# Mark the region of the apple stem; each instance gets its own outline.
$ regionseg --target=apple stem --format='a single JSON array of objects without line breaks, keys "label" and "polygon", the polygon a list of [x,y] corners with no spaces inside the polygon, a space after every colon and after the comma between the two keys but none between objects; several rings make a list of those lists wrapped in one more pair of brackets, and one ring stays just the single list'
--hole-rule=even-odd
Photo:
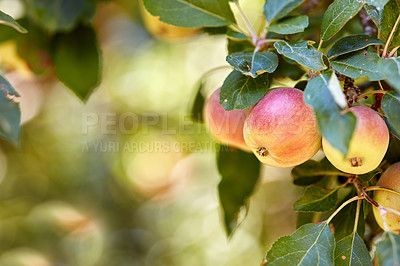
[{"label": "apple stem", "polygon": [[363,191],[362,195],[367,201],[373,205],[378,208],[380,207],[380,204],[379,204],[374,200],[367,195],[363,189],[364,193]]},{"label": "apple stem", "polygon": [[399,16],[398,16],[394,26],[389,36],[385,45],[384,50],[382,56],[383,58],[387,56],[386,55],[388,51],[390,45],[394,37],[394,33],[395,33],[400,22],[400,13]]}]

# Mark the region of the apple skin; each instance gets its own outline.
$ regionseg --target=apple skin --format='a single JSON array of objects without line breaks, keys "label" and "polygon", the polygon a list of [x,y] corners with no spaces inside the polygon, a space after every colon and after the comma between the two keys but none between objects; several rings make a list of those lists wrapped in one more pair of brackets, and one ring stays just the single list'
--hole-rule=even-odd
[{"label": "apple skin", "polygon": [[199,28],[187,28],[170,25],[159,20],[159,17],[151,15],[145,8],[142,4],[141,6],[141,13],[144,25],[147,31],[153,36],[159,39],[166,41],[172,41],[184,39],[191,36],[198,34],[200,30]]},{"label": "apple skin", "polygon": [[266,165],[280,167],[290,167],[298,165],[306,161],[316,154],[321,146],[321,138],[318,127],[316,118],[312,108],[304,103],[302,90],[284,87],[271,90],[257,103],[245,121],[244,130],[244,138],[246,143],[261,162]]},{"label": "apple skin", "polygon": [[[400,161],[390,166],[381,176],[376,185],[382,187],[392,189],[400,192]],[[387,191],[380,190],[374,192],[374,200],[378,203],[384,207],[389,208],[396,210],[400,212],[400,195]],[[392,232],[396,234],[400,234],[400,217],[394,213],[387,211],[386,218],[386,222],[389,228]],[[379,226],[384,229],[383,221],[378,209],[374,207],[373,212],[376,220]]]},{"label": "apple skin", "polygon": [[338,169],[344,172],[352,174],[363,174],[371,171],[378,167],[385,155],[388,148],[389,140],[389,131],[383,119],[372,109],[364,106],[355,106],[346,110],[346,112],[352,112],[357,118],[357,123],[350,144],[348,153],[345,158],[340,151],[332,146],[323,136],[322,143],[323,150],[328,160]]},{"label": "apple skin", "polygon": [[231,111],[226,111],[220,103],[220,88],[219,88],[213,92],[206,102],[203,110],[203,114],[206,125],[210,133],[215,139],[224,144],[244,150],[249,152],[250,148],[246,144],[243,137],[243,128],[244,122],[246,118],[250,111],[250,108],[245,109],[241,110],[236,109]]}]

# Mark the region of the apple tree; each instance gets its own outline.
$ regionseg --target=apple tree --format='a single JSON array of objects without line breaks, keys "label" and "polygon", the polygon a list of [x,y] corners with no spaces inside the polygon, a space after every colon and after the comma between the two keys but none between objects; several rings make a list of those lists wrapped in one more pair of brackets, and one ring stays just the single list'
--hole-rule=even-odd
[{"label": "apple tree", "polygon": [[[277,167],[292,167],[293,184],[304,188],[304,193],[292,206],[298,212],[297,229],[293,234],[279,238],[259,262],[268,265],[395,265],[400,263],[400,114],[400,58],[397,53],[400,46],[400,0],[266,0],[263,9],[263,25],[257,29],[250,22],[241,6],[240,0],[143,0],[144,23],[152,34],[165,39],[189,38],[198,34],[225,35],[227,42],[226,61],[232,71],[210,97],[204,91],[207,74],[200,80],[191,112],[194,120],[206,124],[214,138],[221,143],[216,160],[221,177],[218,189],[224,227],[228,238],[233,235],[248,208],[248,201],[259,182],[261,164]],[[35,74],[56,78],[74,92],[82,101],[86,101],[101,79],[101,57],[96,34],[89,22],[93,16],[98,0],[66,1],[38,0],[26,2],[28,16],[17,22],[5,13],[0,13],[0,23],[11,27],[7,30],[1,28],[1,39],[16,38],[19,53],[23,55]],[[19,95],[4,78],[0,76],[2,92],[0,96],[0,137],[18,144],[20,128],[20,113],[18,104],[13,99]],[[35,34],[25,35],[27,31]]]},{"label": "apple tree", "polygon": [[[197,29],[212,34],[225,34],[227,41],[226,63],[232,67],[232,71],[218,89],[209,98],[200,84],[192,109],[193,118],[200,122],[205,122],[210,132],[222,144],[216,160],[222,178],[218,186],[219,196],[227,237],[231,236],[239,225],[243,210],[247,208],[247,201],[257,185],[260,173],[260,163],[276,167],[292,167],[293,184],[304,187],[304,194],[292,206],[298,213],[297,229],[292,235],[279,238],[269,249],[263,262],[267,265],[356,265],[392,265],[399,262],[400,254],[399,220],[400,210],[398,203],[400,199],[398,172],[395,163],[399,161],[400,113],[400,62],[397,51],[400,46],[400,0],[367,1],[353,0],[318,1],[290,0],[267,0],[264,5],[264,24],[259,31],[250,23],[238,0],[221,0],[215,1],[170,0],[166,1],[143,0],[147,11],[164,23],[179,27]],[[322,160],[312,156],[321,148],[326,156]],[[282,81],[288,78],[292,81],[291,86]],[[239,17],[245,23],[236,22]]]}]

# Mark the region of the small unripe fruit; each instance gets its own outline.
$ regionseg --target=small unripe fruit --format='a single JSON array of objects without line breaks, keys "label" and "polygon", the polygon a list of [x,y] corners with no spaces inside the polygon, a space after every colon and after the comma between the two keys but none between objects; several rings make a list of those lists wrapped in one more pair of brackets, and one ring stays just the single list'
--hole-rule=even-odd
[{"label": "small unripe fruit", "polygon": [[[376,185],[382,187],[392,189],[400,192],[400,161],[390,166],[382,175]],[[386,208],[394,209],[400,213],[400,195],[387,191],[379,190],[374,192],[374,200],[381,205]],[[400,216],[392,212],[388,211],[385,217],[386,223],[388,227],[393,233],[400,234]],[[378,209],[374,207],[373,212],[376,220],[379,226],[383,229],[385,229],[384,227],[383,220]]]},{"label": "small unripe fruit", "polygon": [[354,106],[345,111],[348,112],[352,112],[357,118],[357,124],[351,139],[348,154],[345,156],[337,149],[332,146],[324,137],[322,140],[322,146],[327,159],[338,169],[344,172],[354,174],[362,174],[370,172],[379,166],[388,148],[389,140],[389,131],[383,119],[372,109],[364,106]]},{"label": "small unripe fruit", "polygon": [[244,122],[250,110],[250,108],[244,110],[240,110],[236,109],[231,111],[226,111],[220,103],[220,88],[215,91],[212,94],[207,100],[204,107],[204,117],[206,125],[209,131],[213,137],[221,143],[247,151],[250,151],[243,138],[243,128]]},{"label": "small unripe fruit", "polygon": [[321,138],[318,127],[316,118],[311,107],[305,104],[303,97],[303,91],[293,88],[278,88],[269,91],[255,106],[245,121],[244,130],[244,136],[246,143],[252,150],[258,159],[263,163],[270,166],[285,167],[289,167],[298,165],[310,159],[321,148]]}]

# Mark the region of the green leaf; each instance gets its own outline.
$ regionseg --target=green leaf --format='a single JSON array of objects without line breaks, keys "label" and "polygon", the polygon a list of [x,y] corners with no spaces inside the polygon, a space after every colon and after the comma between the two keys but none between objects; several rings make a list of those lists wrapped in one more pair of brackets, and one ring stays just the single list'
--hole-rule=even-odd
[{"label": "green leaf", "polygon": [[[383,41],[387,42],[389,37],[398,17],[400,16],[400,0],[390,0],[386,5],[384,9],[383,10],[382,18],[381,33],[380,37]],[[394,37],[390,45],[392,47],[396,46],[400,46],[400,25],[399,25],[396,30],[393,36]]]},{"label": "green leaf", "polygon": [[314,220],[316,215],[318,215],[318,213],[312,212],[297,212],[296,229],[308,223],[312,223]]},{"label": "green leaf", "polygon": [[333,236],[327,223],[321,223],[319,224],[307,224],[302,226],[293,233],[292,235],[279,238],[272,246],[268,252],[266,257],[267,263],[266,265],[280,265],[284,266],[291,265],[304,265],[327,266],[334,265],[334,251],[335,245]]},{"label": "green leaf", "polygon": [[168,24],[183,27],[194,28],[205,27],[212,27],[223,26],[235,23],[235,19],[229,4],[229,0],[205,0],[201,1],[197,0],[143,0],[144,4],[147,10],[154,16],[160,16],[160,20]]},{"label": "green leaf", "polygon": [[284,56],[296,61],[300,64],[317,71],[323,70],[327,68],[324,62],[323,58],[323,54],[312,47],[309,47],[309,42],[302,40],[295,41],[288,41],[290,42],[282,41],[276,42],[273,46],[277,49],[278,53],[284,55]]},{"label": "green leaf", "polygon": [[384,10],[382,9],[384,8],[386,4],[389,0],[363,0],[363,3],[369,5],[375,6],[376,7],[380,10]]},{"label": "green leaf", "polygon": [[387,59],[380,59],[379,62],[378,66],[378,70],[390,84],[392,86],[399,92],[400,92],[400,58],[392,58],[394,57]]},{"label": "green leaf", "polygon": [[363,2],[361,2],[354,0],[335,0],[328,8],[325,13],[323,17],[321,29],[321,39],[325,41],[329,39],[334,35],[352,18],[358,13],[363,6]]},{"label": "green leaf", "polygon": [[337,194],[338,189],[333,189],[331,190],[316,186],[310,186],[306,188],[306,189],[302,197],[297,200],[294,204],[294,211],[311,212],[323,212],[332,210],[336,205],[338,199]]},{"label": "green leaf", "polygon": [[285,18],[274,23],[273,23],[268,27],[267,28],[269,32],[272,32],[280,34],[293,34],[301,32],[303,32],[305,28],[307,28],[309,24],[309,21],[308,16],[304,15],[300,15],[302,16],[298,16]]},{"label": "green leaf", "polygon": [[236,109],[240,109],[242,110],[250,107],[257,103],[267,92],[271,84],[271,79],[270,74],[266,73],[255,78],[243,75],[239,71],[233,70],[228,76],[225,80],[222,86],[220,94],[220,102],[223,107],[228,111]]},{"label": "green leaf", "polygon": [[72,32],[59,34],[55,37],[54,44],[53,59],[56,73],[58,78],[79,97],[83,101],[87,100],[93,90],[99,84],[101,69],[100,71],[101,58],[100,51],[97,42],[96,35],[93,29],[88,27],[80,26]]},{"label": "green leaf", "polygon": [[331,145],[339,150],[344,154],[347,154],[351,138],[356,125],[356,117],[350,112],[341,115],[341,110],[334,100],[328,88],[330,79],[334,71],[327,71],[312,79],[307,85],[304,94],[304,99],[307,104],[312,106],[316,115],[321,133]]},{"label": "green leaf", "polygon": [[28,29],[29,34],[20,35],[16,37],[17,47],[17,51],[20,57],[24,59],[28,63],[29,67],[36,75],[40,76],[46,76],[47,73],[53,75],[53,66],[50,54],[51,47],[49,34],[42,28],[33,23],[29,20],[22,20],[21,23],[23,25]]},{"label": "green leaf", "polygon": [[16,21],[10,16],[7,14],[1,11],[0,12],[0,24],[6,25],[13,28],[18,31],[22,33],[27,33],[27,30],[23,27]]},{"label": "green leaf", "polygon": [[[356,213],[356,208],[357,202],[353,202],[344,207],[332,220],[332,224],[334,229],[335,239],[338,241],[344,238],[353,233]],[[359,235],[364,235],[365,229],[365,220],[362,218],[364,214],[361,208],[358,222],[357,231]],[[350,194],[353,195],[355,194]]]},{"label": "green leaf", "polygon": [[219,198],[224,215],[224,223],[227,235],[230,236],[239,224],[239,215],[240,211],[244,206],[247,210],[247,201],[253,192],[259,178],[260,172],[260,163],[254,155],[237,149],[233,150],[226,146],[220,146],[217,161],[219,172],[222,178],[218,186]]},{"label": "green leaf", "polygon": [[359,179],[365,182],[368,182],[378,174],[382,172],[382,169],[378,168],[374,169],[374,170],[370,172],[365,174],[359,175],[358,176]]},{"label": "green leaf", "polygon": [[331,176],[340,175],[340,172],[337,170],[324,158],[323,163],[311,160],[308,161],[293,168],[291,172],[294,184],[300,186],[307,186],[315,183],[321,180],[325,176]]},{"label": "green leaf", "polygon": [[371,19],[377,27],[379,29],[381,25],[382,21],[382,18],[383,8],[379,10],[375,7],[376,6],[366,4],[365,6],[364,4],[364,8],[366,12]]},{"label": "green leaf", "polygon": [[264,14],[268,22],[270,23],[274,21],[284,17],[294,9],[298,6],[304,2],[304,0],[267,0],[264,6]]},{"label": "green leaf", "polygon": [[386,117],[385,120],[389,126],[389,128],[395,136],[400,136],[400,96],[397,96],[390,93],[386,93],[383,97],[382,100],[381,107],[384,112]]},{"label": "green leaf", "polygon": [[228,27],[226,26],[221,26],[219,27],[203,27],[203,32],[206,33],[211,36],[219,35],[223,35],[227,34],[228,30]]},{"label": "green leaf", "polygon": [[228,37],[228,42],[227,46],[228,54],[232,54],[238,52],[245,52],[243,53],[253,52],[254,50],[254,45],[248,40],[240,40],[229,38]]},{"label": "green leaf", "polygon": [[237,70],[241,72],[242,74],[250,76],[256,78],[257,76],[267,72],[270,73],[274,72],[278,65],[278,58],[276,54],[272,52],[266,52],[246,53],[239,52],[231,54],[226,57],[226,61]]},{"label": "green leaf", "polygon": [[242,33],[235,31],[231,29],[228,29],[226,33],[227,36],[232,39],[239,40],[248,40],[248,37]]},{"label": "green leaf", "polygon": [[202,91],[204,83],[202,82],[200,82],[196,91],[196,95],[193,101],[192,106],[190,112],[193,121],[200,122],[200,123],[203,122],[203,112],[205,101],[205,99],[202,93]]},{"label": "green leaf", "polygon": [[292,79],[293,80],[299,80],[305,73],[304,69],[298,64],[294,61],[290,59],[280,55],[279,58],[279,64],[276,70],[273,75],[277,78],[284,78],[288,77]]},{"label": "green leaf", "polygon": [[6,140],[11,142],[14,144],[18,144],[19,140],[20,130],[20,111],[19,104],[13,101],[12,98],[19,95],[10,84],[4,77],[0,75],[0,136]]},{"label": "green leaf", "polygon": [[376,7],[381,10],[385,9],[384,8],[384,7],[389,0],[363,0],[363,3],[370,5],[372,5]]},{"label": "green leaf", "polygon": [[327,57],[329,58],[353,52],[364,48],[371,45],[384,44],[384,42],[373,36],[365,35],[350,35],[352,36],[347,36],[337,41],[327,53]]},{"label": "green leaf", "polygon": [[79,21],[91,19],[94,15],[96,6],[94,0],[27,0],[27,9],[31,17],[44,28],[52,32],[59,31],[72,30],[77,25]]},{"label": "green leaf", "polygon": [[[365,219],[363,220],[366,220],[368,215],[370,211],[372,206],[368,201],[364,200],[362,202],[362,206],[363,216],[361,216]],[[370,192],[367,192],[368,196],[372,198],[372,191],[368,191]]]},{"label": "green leaf", "polygon": [[384,232],[382,236],[382,240],[378,242],[375,257],[376,255],[377,261],[379,266],[388,266],[399,265],[400,263],[400,236],[387,231],[388,232]]},{"label": "green leaf", "polygon": [[6,79],[1,75],[0,76],[0,91],[7,96],[14,96],[19,97],[20,95],[18,93]]},{"label": "green leaf", "polygon": [[353,233],[337,242],[335,252],[335,265],[338,266],[344,265],[349,266],[347,265],[355,266],[357,265],[362,266],[366,266],[373,265],[371,259],[370,255],[364,242],[360,237],[357,232]]},{"label": "green leaf", "polygon": [[332,67],[337,71],[342,74],[348,76],[352,78],[357,79],[364,76],[368,78],[372,81],[377,80],[381,80],[385,78],[378,69],[380,58],[376,53],[371,52],[359,51],[352,53],[341,56],[330,62]]}]

